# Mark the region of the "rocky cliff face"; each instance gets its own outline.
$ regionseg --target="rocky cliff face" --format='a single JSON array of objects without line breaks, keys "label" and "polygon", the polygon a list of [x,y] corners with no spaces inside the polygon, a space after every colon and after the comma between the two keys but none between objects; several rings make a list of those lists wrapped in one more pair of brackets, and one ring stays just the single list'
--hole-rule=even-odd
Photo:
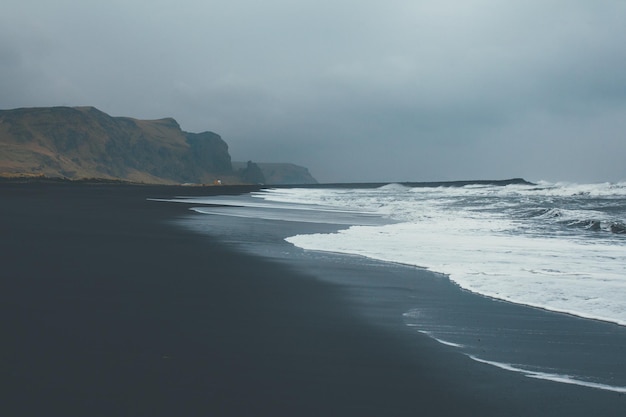
[{"label": "rocky cliff face", "polygon": [[227,144],[216,134],[211,132],[195,133],[183,132],[175,119],[141,120],[123,117],[112,117],[92,107],[54,107],[50,108],[30,108],[0,111],[0,175],[7,176],[30,175],[35,176],[62,177],[71,179],[90,178],[118,179],[145,183],[211,183],[218,179],[238,181],[232,167]]},{"label": "rocky cliff face", "polygon": [[[271,185],[290,185],[317,184],[316,180],[310,173],[307,168],[289,163],[255,163],[262,175],[263,181],[256,181]],[[233,168],[236,170],[247,170],[250,162],[246,163],[242,162],[232,162]]]}]

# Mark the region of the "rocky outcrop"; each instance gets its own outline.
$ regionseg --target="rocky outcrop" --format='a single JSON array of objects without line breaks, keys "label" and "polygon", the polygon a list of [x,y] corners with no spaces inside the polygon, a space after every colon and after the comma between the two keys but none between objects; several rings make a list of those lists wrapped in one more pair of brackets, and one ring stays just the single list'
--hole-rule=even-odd
[{"label": "rocky outcrop", "polygon": [[[310,173],[307,168],[289,163],[257,163],[256,164],[260,170],[263,176],[265,184],[272,185],[292,185],[317,184],[316,180]],[[232,164],[234,169],[246,169],[246,163],[242,162],[233,162]]]},{"label": "rocky outcrop", "polygon": [[248,161],[245,166],[237,170],[239,176],[244,182],[252,184],[264,184],[266,181],[265,177],[258,164],[251,161]]}]

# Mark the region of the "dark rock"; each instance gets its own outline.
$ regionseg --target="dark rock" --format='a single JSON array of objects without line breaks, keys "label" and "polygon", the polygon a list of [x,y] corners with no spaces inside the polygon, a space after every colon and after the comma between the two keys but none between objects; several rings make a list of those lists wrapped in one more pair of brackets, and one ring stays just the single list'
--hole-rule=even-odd
[{"label": "dark rock", "polygon": [[[260,169],[264,177],[265,181],[264,183],[270,185],[294,185],[317,184],[316,180],[309,172],[307,168],[289,163],[255,163]],[[232,162],[233,169],[243,169],[247,163],[241,162]]]},{"label": "dark rock", "polygon": [[259,166],[255,163],[251,161],[246,162],[246,167],[239,170],[239,175],[242,180],[247,183],[256,184],[265,184],[265,178]]}]

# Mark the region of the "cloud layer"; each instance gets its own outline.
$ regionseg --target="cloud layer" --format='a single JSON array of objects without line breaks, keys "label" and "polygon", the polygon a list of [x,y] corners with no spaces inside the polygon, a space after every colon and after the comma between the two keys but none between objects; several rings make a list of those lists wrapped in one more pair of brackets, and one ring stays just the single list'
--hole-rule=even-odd
[{"label": "cloud layer", "polygon": [[512,1],[480,0],[404,1],[309,0],[225,1],[162,0],[100,3],[71,0],[8,0],[0,19],[0,108],[63,105],[93,105],[111,114],[145,118],[175,117],[186,131],[214,130],[229,143],[235,160],[288,161],[306,165],[320,181],[386,181],[524,177],[534,180],[605,181],[626,180],[626,53],[626,4],[622,1]]}]

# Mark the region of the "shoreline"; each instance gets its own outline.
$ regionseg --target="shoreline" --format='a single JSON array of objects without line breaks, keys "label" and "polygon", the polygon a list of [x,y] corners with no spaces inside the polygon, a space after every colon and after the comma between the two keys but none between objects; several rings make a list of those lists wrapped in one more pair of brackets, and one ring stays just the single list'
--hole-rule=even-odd
[{"label": "shoreline", "polygon": [[[391,326],[387,315],[379,323],[370,321],[378,314],[365,305],[375,288],[362,287],[363,293],[354,292],[354,278],[371,275],[371,284],[382,270],[371,265],[343,264],[317,258],[290,263],[245,252],[210,235],[194,234],[170,223],[188,217],[187,205],[150,201],[146,198],[171,198],[177,194],[238,193],[259,187],[211,187],[195,190],[191,187],[106,185],[0,184],[0,246],[4,277],[1,290],[2,325],[9,336],[4,348],[6,360],[1,367],[5,389],[1,395],[3,415],[48,416],[299,415],[355,416],[360,415],[485,415],[620,415],[626,402],[623,395],[527,378],[480,364],[407,327],[400,318]],[[388,282],[377,290],[406,293]],[[405,268],[397,268],[391,275],[405,282]],[[421,287],[418,297],[427,299],[430,284]],[[242,219],[219,220],[237,228]],[[471,299],[466,307],[476,308]]]},{"label": "shoreline", "polygon": [[[302,249],[285,242],[284,238],[292,234],[329,233],[347,226],[341,224],[327,225],[271,220],[264,218],[239,218],[236,226],[223,227],[224,217],[220,215],[193,215],[181,224],[194,232],[207,233],[223,241],[257,255],[274,258],[314,275],[318,279],[344,288],[351,305],[358,305],[358,314],[366,317],[369,323],[379,323],[381,328],[409,326],[444,345],[456,347],[457,352],[484,364],[519,373],[524,376],[622,393],[626,393],[626,368],[622,359],[626,342],[626,328],[612,322],[595,320],[500,299],[467,290],[445,275],[411,265],[374,259],[365,256]],[[516,340],[522,352],[514,353],[517,347],[505,338]],[[589,356],[600,351],[601,355],[590,361]],[[249,241],[264,243],[261,245],[250,245]],[[469,322],[466,317],[480,318]]]}]

